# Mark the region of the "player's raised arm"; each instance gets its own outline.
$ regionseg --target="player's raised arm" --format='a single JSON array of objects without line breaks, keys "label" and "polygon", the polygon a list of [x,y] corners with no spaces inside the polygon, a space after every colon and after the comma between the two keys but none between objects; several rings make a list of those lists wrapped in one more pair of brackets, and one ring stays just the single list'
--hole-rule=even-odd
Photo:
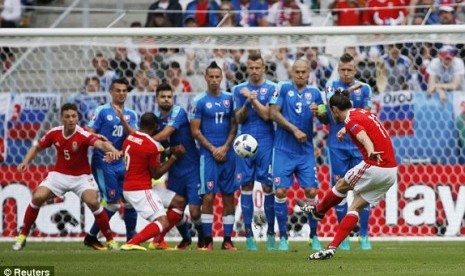
[{"label": "player's raised arm", "polygon": [[26,170],[29,163],[32,160],[36,157],[39,152],[43,150],[38,144],[36,144],[29,149],[24,159],[17,167],[18,172],[22,173],[23,172]]},{"label": "player's raised arm", "polygon": [[180,145],[171,148],[171,154],[170,158],[161,165],[159,166],[151,166],[150,169],[150,173],[153,179],[157,179],[163,176],[172,166],[176,161],[176,160],[184,155],[186,151],[185,150],[184,146]]}]

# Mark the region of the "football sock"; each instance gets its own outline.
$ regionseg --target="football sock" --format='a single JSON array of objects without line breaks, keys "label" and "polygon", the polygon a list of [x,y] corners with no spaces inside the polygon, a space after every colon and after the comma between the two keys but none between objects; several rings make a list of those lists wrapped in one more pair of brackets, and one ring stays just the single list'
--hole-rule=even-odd
[{"label": "football sock", "polygon": [[360,231],[359,235],[362,236],[367,236],[368,234],[369,219],[370,211],[370,207],[369,205],[367,206],[361,210],[360,215]]},{"label": "football sock", "polygon": [[101,206],[97,211],[93,212],[95,219],[96,223],[97,223],[100,230],[105,237],[107,241],[109,241],[113,240],[113,235],[110,228],[109,223],[109,219],[107,214]]},{"label": "football sock", "polygon": [[211,237],[212,235],[212,234],[213,214],[201,214],[201,216],[202,228],[204,237]]},{"label": "football sock", "polygon": [[22,226],[20,234],[26,235],[27,236],[28,235],[32,225],[35,221],[38,215],[40,208],[40,207],[35,205],[31,202],[28,206],[25,213],[23,221],[23,226]]},{"label": "football sock", "polygon": [[342,203],[341,201],[341,203],[335,206],[335,209],[338,222],[340,223],[346,214],[347,213],[347,209],[348,207],[347,202]]},{"label": "football sock", "polygon": [[352,212],[348,212],[346,216],[344,217],[339,226],[335,236],[333,240],[328,246],[328,248],[337,248],[342,242],[350,233],[356,226],[358,222],[359,218],[358,213],[354,211],[350,211]]},{"label": "football sock", "polygon": [[346,194],[343,194],[339,193],[334,187],[330,190],[332,191],[327,192],[323,199],[316,207],[317,212],[320,213],[325,214],[329,209],[338,204],[346,197]]},{"label": "football sock", "polygon": [[204,237],[202,224],[200,220],[196,220],[191,222],[194,224],[194,228],[197,230],[198,240],[198,244],[201,245],[202,245]]},{"label": "football sock", "polygon": [[246,236],[247,237],[252,237],[253,235],[251,223],[252,223],[253,211],[254,211],[253,200],[252,195],[253,191],[241,191],[241,202],[242,214],[245,228]]},{"label": "football sock", "polygon": [[264,210],[268,225],[267,232],[267,234],[272,235],[274,234],[275,220],[274,198],[274,193],[265,193],[264,196]]},{"label": "football sock", "polygon": [[179,209],[175,208],[171,208],[173,209],[168,209],[167,214],[167,218],[169,225],[166,229],[164,229],[158,237],[159,241],[159,242],[163,240],[167,232],[168,232],[176,225],[177,225],[182,218],[183,216],[183,211]]},{"label": "football sock", "polygon": [[[317,230],[318,222],[310,215],[308,215],[308,221],[310,229],[310,232],[309,237],[312,238],[317,235]],[[315,199],[307,198],[307,203],[309,204],[313,204],[314,200]]]},{"label": "football sock", "polygon": [[224,215],[222,219],[223,219],[223,223],[224,237],[231,237],[233,229],[234,222],[235,218],[234,219],[234,214],[230,214],[228,215]]},{"label": "football sock", "polygon": [[133,237],[128,243],[129,244],[133,244],[138,245],[143,242],[144,242],[153,237],[159,234],[163,231],[163,227],[161,223],[158,221],[157,221],[147,224],[145,228]]},{"label": "football sock", "polygon": [[129,241],[136,233],[137,217],[137,213],[135,209],[126,205],[125,204],[123,219],[125,223],[126,231],[126,240]]},{"label": "football sock", "polygon": [[280,234],[280,237],[284,237],[287,238],[287,198],[280,199],[275,196],[275,198],[274,207],[279,230]]},{"label": "football sock", "polygon": [[[106,212],[109,219],[119,210],[119,204],[108,204],[107,207],[104,208],[105,212]],[[96,221],[95,220],[89,231],[89,234],[92,236],[97,236],[99,231],[100,230]]]},{"label": "football sock", "polygon": [[187,220],[186,216],[183,216],[181,220],[176,226],[183,240],[191,240],[191,235],[188,221]]}]

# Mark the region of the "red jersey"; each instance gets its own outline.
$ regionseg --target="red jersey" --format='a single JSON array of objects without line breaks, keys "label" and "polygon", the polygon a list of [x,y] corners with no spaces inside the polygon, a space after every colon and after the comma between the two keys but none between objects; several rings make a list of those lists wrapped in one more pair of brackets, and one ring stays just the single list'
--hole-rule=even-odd
[{"label": "red jersey", "polygon": [[[397,166],[397,164],[391,140],[388,133],[375,115],[363,109],[357,108],[349,110],[349,111],[344,122],[347,133],[359,149],[363,156],[366,163],[376,166],[388,168],[395,167]],[[374,147],[374,151],[382,151],[381,157],[383,161],[379,163],[368,158],[368,155],[363,145],[357,140],[356,135],[363,130],[364,130],[373,143]]]},{"label": "red jersey", "polygon": [[47,148],[53,145],[55,146],[57,153],[57,158],[54,166],[50,171],[55,171],[63,174],[75,176],[92,173],[88,161],[88,150],[89,146],[93,146],[98,139],[98,137],[78,126],[73,134],[67,137],[64,136],[64,126],[58,126],[50,130],[39,140],[38,145],[42,148]]},{"label": "red jersey", "polygon": [[150,167],[160,166],[160,155],[161,149],[159,143],[155,141],[147,134],[137,131],[129,135],[126,139],[123,144],[124,159],[126,168],[126,172],[123,186],[123,190],[128,191],[146,190],[151,188],[151,178]]},{"label": "red jersey", "polygon": [[[397,19],[402,11],[404,17],[407,17],[407,9],[404,7],[408,4],[405,4],[405,0],[370,0],[367,4],[367,9],[363,13],[363,22],[372,25],[389,25],[389,18]],[[374,13],[378,13],[377,17]]]},{"label": "red jersey", "polygon": [[352,5],[345,1],[337,1],[334,8],[339,10],[337,13],[337,23],[335,23],[339,26],[355,26],[362,25],[362,11],[358,9],[361,8],[356,4],[357,5]]}]

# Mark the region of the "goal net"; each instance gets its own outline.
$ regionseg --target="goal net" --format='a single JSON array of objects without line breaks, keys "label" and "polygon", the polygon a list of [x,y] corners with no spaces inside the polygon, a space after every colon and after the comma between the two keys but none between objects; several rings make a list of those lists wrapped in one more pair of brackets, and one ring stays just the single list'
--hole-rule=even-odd
[{"label": "goal net", "polygon": [[[223,89],[227,90],[247,79],[245,60],[251,51],[260,51],[266,62],[266,77],[275,82],[289,79],[289,68],[296,59],[308,59],[311,69],[309,83],[323,90],[327,82],[337,77],[337,60],[343,53],[348,52],[357,58],[357,79],[370,84],[373,91],[372,108],[391,135],[400,165],[398,183],[388,192],[385,200],[371,210],[369,236],[382,239],[422,239],[459,237],[465,233],[465,156],[465,92],[463,71],[461,77],[462,84],[454,91],[428,94],[428,80],[431,67],[437,58],[447,56],[463,64],[465,39],[462,26],[403,26],[388,27],[199,28],[165,29],[124,28],[118,29],[40,29],[0,30],[0,71],[0,212],[2,219],[0,226],[0,239],[10,239],[17,234],[34,188],[38,186],[55,160],[55,149],[44,150],[34,161],[27,172],[19,174],[15,168],[22,160],[30,146],[50,128],[59,124],[59,106],[65,102],[76,102],[80,108],[80,124],[85,125],[96,106],[109,101],[108,85],[115,76],[129,78],[133,92],[129,93],[127,105],[140,113],[157,110],[154,90],[160,82],[169,82],[176,90],[175,102],[188,109],[195,94],[205,90],[204,69],[214,59],[224,70]],[[81,238],[93,222],[93,215],[74,194],[67,194],[65,198],[48,202],[41,210],[31,236],[41,238]],[[326,141],[327,129],[316,122],[314,140],[320,186],[319,198],[330,189]],[[306,217],[295,207],[297,200],[304,198],[304,192],[295,185],[289,192],[289,227],[291,239],[307,239],[309,231]],[[338,224],[332,210],[319,224],[318,236],[325,238],[333,237]],[[214,236],[222,236],[221,215],[221,201],[217,200],[215,208]],[[126,233],[121,217],[117,215],[111,219],[111,228],[122,237]],[[244,234],[239,203],[236,214],[235,237],[240,237]],[[263,194],[257,184],[254,194],[255,209],[263,209]],[[99,76],[99,88],[92,81],[92,76]],[[257,235],[263,235],[266,229],[256,228]],[[450,74],[440,77],[445,81],[452,80]],[[139,217],[138,230],[146,223]],[[175,229],[170,235],[177,237]]]}]

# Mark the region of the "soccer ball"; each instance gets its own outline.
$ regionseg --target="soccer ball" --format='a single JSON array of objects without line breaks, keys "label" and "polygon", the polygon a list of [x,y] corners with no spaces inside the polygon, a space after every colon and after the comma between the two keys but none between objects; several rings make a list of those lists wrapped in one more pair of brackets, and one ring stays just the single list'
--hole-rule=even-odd
[{"label": "soccer ball", "polygon": [[258,147],[258,143],[256,139],[252,136],[248,134],[241,134],[234,140],[234,144],[233,145],[235,153],[239,156],[243,158],[245,158],[253,156],[257,151]]}]

